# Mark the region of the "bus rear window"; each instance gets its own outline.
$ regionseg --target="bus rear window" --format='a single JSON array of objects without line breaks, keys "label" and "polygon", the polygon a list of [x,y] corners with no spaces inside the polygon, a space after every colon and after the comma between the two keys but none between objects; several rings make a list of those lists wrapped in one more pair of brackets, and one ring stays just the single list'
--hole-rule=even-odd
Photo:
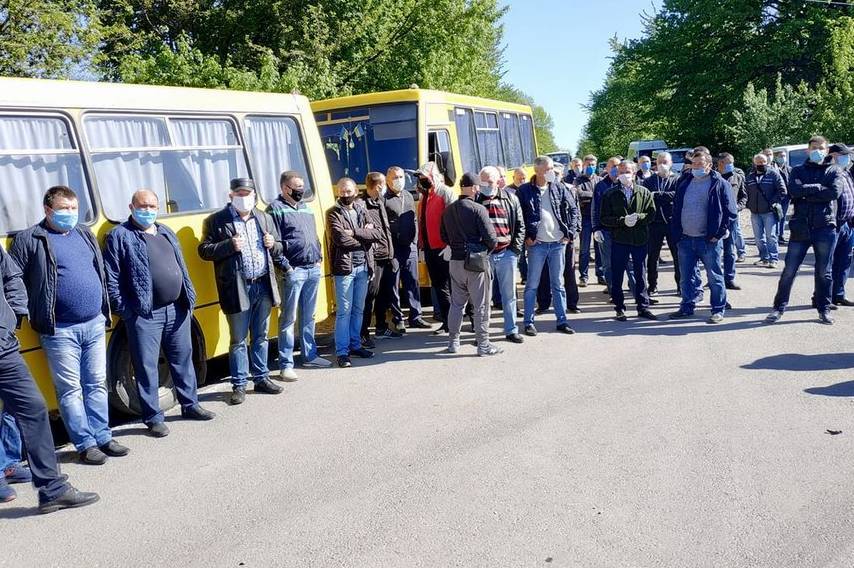
[{"label": "bus rear window", "polygon": [[525,161],[523,154],[522,145],[519,128],[519,116],[514,113],[501,113],[499,127],[501,137],[505,152],[506,162],[505,166],[509,168],[521,166]]},{"label": "bus rear window", "polygon": [[44,216],[42,201],[43,195],[48,188],[57,185],[67,185],[79,195],[79,218],[81,222],[91,222],[94,217],[88,185],[84,173],[81,155],[68,122],[64,118],[45,116],[6,116],[0,116],[0,234],[6,234],[24,229],[40,221]]}]

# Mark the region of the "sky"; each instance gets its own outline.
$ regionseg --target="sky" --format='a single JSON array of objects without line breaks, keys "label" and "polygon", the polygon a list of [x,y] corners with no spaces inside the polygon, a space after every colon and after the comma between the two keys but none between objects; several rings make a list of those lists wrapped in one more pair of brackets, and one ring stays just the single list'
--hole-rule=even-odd
[{"label": "sky", "polygon": [[[555,123],[554,133],[557,144],[562,148],[575,152],[587,117],[581,105],[588,103],[590,93],[600,88],[604,81],[612,53],[609,47],[609,39],[615,35],[621,40],[640,38],[642,31],[641,12],[653,13],[660,3],[651,0],[506,0],[509,9],[504,18],[505,30],[505,80],[529,94],[550,113]],[[545,25],[552,28],[552,33],[543,33],[540,28]]]}]

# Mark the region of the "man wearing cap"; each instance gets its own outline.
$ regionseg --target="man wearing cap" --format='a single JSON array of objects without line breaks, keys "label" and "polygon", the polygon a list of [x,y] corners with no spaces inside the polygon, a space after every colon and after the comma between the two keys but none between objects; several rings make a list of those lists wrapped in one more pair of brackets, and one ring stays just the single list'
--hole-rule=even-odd
[{"label": "man wearing cap", "polygon": [[766,318],[767,323],[774,323],[781,318],[788,305],[795,277],[810,247],[813,248],[815,259],[815,286],[812,303],[819,313],[819,322],[826,325],[833,325],[834,321],[830,314],[832,282],[832,260],[837,238],[837,201],[842,193],[844,180],[836,156],[849,156],[850,151],[842,145],[831,146],[834,165],[827,155],[828,146],[825,137],[813,136],[809,143],[809,158],[804,164],[793,169],[790,179],[789,191],[794,208],[793,215],[789,222],[790,240],[772,309]]},{"label": "man wearing cap", "polygon": [[476,336],[478,356],[491,356],[504,351],[489,342],[490,301],[492,277],[492,265],[487,258],[483,264],[483,271],[475,271],[466,266],[466,259],[470,251],[490,252],[496,247],[498,240],[487,209],[474,201],[480,178],[471,173],[465,173],[460,180],[461,192],[460,198],[446,208],[443,214],[440,229],[443,241],[449,244],[451,250],[450,271],[452,296],[448,322],[449,330],[448,353],[458,353],[460,346],[460,336],[463,313],[466,304],[470,303],[473,309],[473,325]]},{"label": "man wearing cap", "polygon": [[[274,268],[283,250],[271,217],[256,207],[257,202],[254,180],[247,178],[237,178],[230,181],[230,203],[204,220],[201,244],[197,247],[201,259],[214,262],[214,272],[221,308],[227,318],[230,336],[229,363],[233,390],[229,403],[236,405],[243,403],[249,377],[254,383],[254,392],[277,395],[284,389],[270,381],[267,361],[269,321],[272,307],[281,304]],[[251,343],[247,352],[247,338],[251,331]]]}]

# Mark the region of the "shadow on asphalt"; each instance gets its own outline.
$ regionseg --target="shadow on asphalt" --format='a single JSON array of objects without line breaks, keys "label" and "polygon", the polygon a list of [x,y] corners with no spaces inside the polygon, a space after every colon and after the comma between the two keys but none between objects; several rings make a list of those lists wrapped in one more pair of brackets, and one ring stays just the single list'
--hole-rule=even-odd
[{"label": "shadow on asphalt", "polygon": [[788,353],[761,358],[750,364],[742,365],[743,369],[766,370],[811,371],[839,370],[843,369],[854,368],[854,353],[834,353],[811,355]]},{"label": "shadow on asphalt", "polygon": [[3,507],[0,511],[0,519],[18,519],[26,517],[40,515],[37,507]]},{"label": "shadow on asphalt", "polygon": [[[854,381],[848,381],[824,387],[813,387],[804,389],[804,392],[814,395],[833,397],[854,397]],[[846,354],[850,356],[851,354]]]}]

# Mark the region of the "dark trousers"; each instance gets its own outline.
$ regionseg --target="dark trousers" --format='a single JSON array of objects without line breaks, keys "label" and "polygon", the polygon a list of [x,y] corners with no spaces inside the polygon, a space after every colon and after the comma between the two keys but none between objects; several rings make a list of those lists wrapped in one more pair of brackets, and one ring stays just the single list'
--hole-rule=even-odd
[{"label": "dark trousers", "polygon": [[[575,269],[575,250],[571,243],[567,243],[565,255],[564,278],[564,287],[566,294],[566,305],[567,309],[578,309],[578,305],[580,296]],[[537,305],[539,309],[544,310],[548,309],[551,305],[552,300],[548,261],[545,261],[542,275],[537,292]]]},{"label": "dark trousers", "polygon": [[832,271],[832,300],[841,300],[845,298],[845,288],[847,281],[849,272],[852,262],[852,248],[854,248],[854,228],[844,222],[837,230],[837,242],[833,256]]},{"label": "dark trousers", "polygon": [[434,316],[438,316],[445,325],[447,325],[451,294],[450,289],[450,282],[449,263],[440,257],[441,249],[427,249],[425,252],[425,259],[428,271],[431,281],[431,286],[435,294],[436,302],[438,306],[434,305]]},{"label": "dark trousers", "polygon": [[173,384],[183,410],[198,404],[197,391],[197,380],[192,360],[191,323],[192,317],[187,308],[173,304],[153,310],[151,316],[147,318],[136,315],[125,321],[127,328],[130,353],[139,393],[143,422],[148,425],[164,422],[164,412],[160,409],[158,390],[160,381],[158,365],[161,349],[168,363]]},{"label": "dark trousers", "polygon": [[[592,219],[589,217],[582,217],[582,224],[580,236],[580,245],[578,269],[581,280],[588,281],[588,276],[589,266],[591,255],[592,231]],[[600,271],[597,263],[596,275],[599,276]]]},{"label": "dark trousers", "polygon": [[361,337],[369,336],[369,329],[373,313],[376,320],[376,331],[380,332],[387,328],[385,315],[391,302],[393,279],[392,260],[377,260],[375,264],[374,272],[369,283],[363,311],[364,315],[361,328]]},{"label": "dark trousers", "polygon": [[672,237],[669,233],[669,226],[662,223],[654,223],[649,225],[649,234],[650,234],[648,246],[647,269],[649,284],[649,290],[658,290],[658,263],[665,240],[674,262],[675,276],[676,287],[678,291],[681,279],[680,268],[678,260],[678,250]]},{"label": "dark trousers", "polygon": [[835,227],[824,227],[810,230],[810,239],[805,241],[790,241],[785,258],[785,265],[778,284],[777,292],[774,299],[774,308],[781,311],[785,310],[789,302],[793,284],[799,268],[803,262],[810,247],[813,248],[815,258],[814,277],[814,288],[813,301],[819,313],[826,312],[831,301],[832,277],[832,260],[837,238],[837,233]]},{"label": "dark trousers", "polygon": [[[389,290],[391,294],[389,301],[389,307],[392,313],[392,320],[397,324],[404,320],[404,309],[408,308],[409,312],[408,321],[411,322],[422,317],[422,311],[418,267],[418,253],[415,244],[408,248],[395,248],[395,256],[398,262],[398,271],[390,270],[384,273],[384,279],[392,280],[390,287],[382,282],[380,286],[381,290]],[[377,313],[377,329],[387,329],[384,312],[381,317]]]},{"label": "dark trousers", "polygon": [[68,491],[67,477],[62,474],[57,460],[45,402],[19,352],[15,350],[0,357],[0,399],[3,403],[5,412],[11,414],[17,421],[26,451],[34,485],[39,491],[41,501],[51,500]]},{"label": "dark trousers", "polygon": [[649,297],[647,287],[646,273],[647,251],[648,245],[633,246],[611,241],[611,276],[613,284],[610,288],[616,311],[625,311],[626,307],[623,289],[624,276],[629,268],[629,259],[631,256],[631,268],[634,278],[634,284],[633,293],[638,312],[649,309]]}]

